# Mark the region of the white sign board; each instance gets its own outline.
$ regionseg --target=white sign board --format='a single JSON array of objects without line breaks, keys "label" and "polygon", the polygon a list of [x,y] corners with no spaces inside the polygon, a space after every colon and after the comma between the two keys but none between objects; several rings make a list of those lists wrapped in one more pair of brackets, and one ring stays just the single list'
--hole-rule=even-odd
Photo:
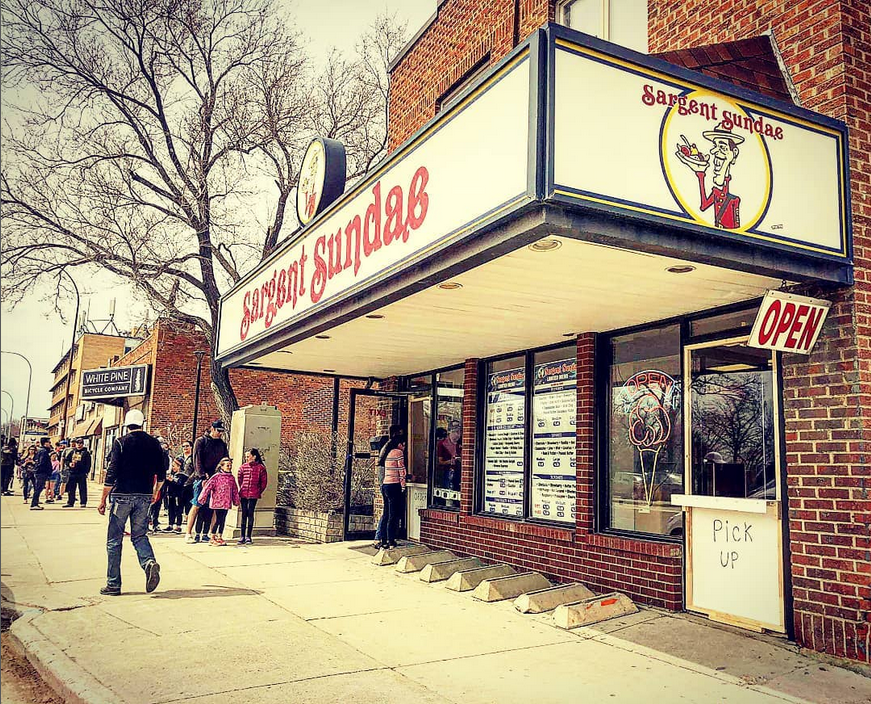
[{"label": "white sign board", "polygon": [[847,259],[847,213],[843,131],[811,122],[760,104],[727,95],[628,60],[615,57],[558,38],[555,52],[554,191],[556,195],[580,201],[589,207],[624,213],[633,217],[652,216],[708,228],[713,231],[804,252]]},{"label": "white sign board", "polygon": [[576,430],[577,404],[576,379],[577,363],[575,357],[537,365],[534,369],[533,400],[533,432],[531,491],[531,517],[574,524],[576,512]]},{"label": "white sign board", "polygon": [[484,486],[484,511],[512,516],[522,516],[524,495],[525,373],[522,367],[491,373],[488,380],[485,415]]},{"label": "white sign board", "polygon": [[802,354],[810,354],[820,334],[831,304],[829,301],[801,296],[770,290],[766,294],[758,312],[747,344],[752,347]]},{"label": "white sign board", "polygon": [[405,148],[310,223],[304,236],[283,249],[222,299],[217,349],[219,356],[336,301],[346,299],[376,281],[473,231],[477,225],[530,198],[527,194],[530,64],[527,52],[494,74],[472,99]]},{"label": "white sign board", "polygon": [[713,508],[689,507],[687,520],[690,528],[688,535],[688,573],[687,609],[708,613],[715,617],[725,615],[773,630],[784,631],[782,577],[781,525],[777,516],[770,513],[755,513]]}]

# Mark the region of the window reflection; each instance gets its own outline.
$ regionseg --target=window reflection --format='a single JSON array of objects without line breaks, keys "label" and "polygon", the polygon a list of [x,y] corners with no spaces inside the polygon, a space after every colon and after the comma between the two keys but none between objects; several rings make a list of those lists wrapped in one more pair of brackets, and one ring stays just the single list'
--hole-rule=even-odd
[{"label": "window reflection", "polygon": [[450,508],[459,508],[462,467],[462,410],[464,379],[464,370],[460,368],[436,374],[437,395],[435,441],[435,462],[433,478],[432,505]]},{"label": "window reflection", "polygon": [[776,499],[775,467],[775,425],[773,407],[773,383],[772,356],[770,352],[738,344],[692,350],[692,431],[693,493],[702,495],[741,498]]}]

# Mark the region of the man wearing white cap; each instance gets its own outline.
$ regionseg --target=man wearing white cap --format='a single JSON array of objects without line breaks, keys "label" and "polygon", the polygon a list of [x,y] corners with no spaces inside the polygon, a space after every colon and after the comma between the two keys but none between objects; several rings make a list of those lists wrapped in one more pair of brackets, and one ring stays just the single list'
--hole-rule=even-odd
[{"label": "man wearing white cap", "polygon": [[160,570],[147,535],[149,509],[159,496],[166,474],[163,451],[158,441],[143,430],[144,417],[141,411],[133,409],[126,413],[124,425],[128,428],[128,433],[114,442],[98,511],[101,515],[105,515],[107,499],[112,493],[112,503],[108,526],[107,544],[108,560],[107,583],[99,592],[104,595],[115,596],[121,594],[121,563],[122,545],[126,523],[130,520],[130,536],[141,566],[146,574],[146,592],[153,592],[160,580]]}]

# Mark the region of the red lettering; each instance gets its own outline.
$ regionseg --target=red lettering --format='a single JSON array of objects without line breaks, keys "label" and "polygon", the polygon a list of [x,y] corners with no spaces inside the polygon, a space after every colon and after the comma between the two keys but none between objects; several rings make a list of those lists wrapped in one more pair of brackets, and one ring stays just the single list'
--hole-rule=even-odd
[{"label": "red lettering", "polygon": [[345,236],[350,241],[353,232],[354,249],[353,254],[353,261],[350,256],[345,260],[344,268],[347,269],[353,264],[354,276],[358,273],[361,263],[361,219],[359,215],[353,218],[345,228]]},{"label": "red lettering", "polygon": [[292,309],[295,309],[297,303],[298,289],[298,262],[294,262],[287,268],[288,292],[287,297],[292,303]]},{"label": "red lettering", "polygon": [[[409,189],[408,212],[407,222],[410,229],[418,229],[423,222],[427,214],[429,197],[425,190],[429,177],[427,169],[422,166],[417,169],[412,179]],[[407,234],[404,234],[403,241],[407,241]]]},{"label": "red lettering", "polygon": [[333,236],[328,238],[327,242],[328,248],[328,278],[330,279],[335,275],[342,271],[341,244],[342,231],[340,230]]},{"label": "red lettering", "polygon": [[767,310],[760,326],[758,338],[761,345],[767,345],[775,329],[781,310],[781,300],[775,299]]},{"label": "red lettering", "polygon": [[796,336],[801,329],[803,319],[807,314],[809,310],[809,306],[805,304],[800,304],[795,315],[795,319],[785,342],[784,346],[789,349],[794,349],[797,342]]},{"label": "red lettering", "polygon": [[815,310],[811,310],[798,343],[799,348],[804,350],[809,351],[814,341],[819,326],[826,311],[824,308],[816,308]]},{"label": "red lettering", "polygon": [[267,328],[271,326],[277,312],[277,308],[275,304],[276,286],[276,273],[274,270],[272,278],[266,287],[268,298],[268,302],[266,306],[265,327]]},{"label": "red lettering", "polygon": [[[300,296],[304,295],[306,291],[305,286],[305,263],[308,258],[305,253],[304,243],[301,248],[301,255],[299,261],[299,274],[298,278],[299,286],[299,294]],[[295,298],[294,302],[294,306],[296,302]]]},{"label": "red lettering", "polygon": [[250,308],[251,292],[247,291],[244,296],[243,301],[243,316],[240,328],[240,341],[244,341],[246,339],[251,323],[251,313]]},{"label": "red lettering", "polygon": [[376,184],[372,191],[374,198],[373,202],[368,206],[364,218],[363,244],[364,254],[367,258],[374,252],[381,248],[382,244],[381,239],[381,212],[382,208],[381,197],[381,185],[379,180]]},{"label": "red lettering", "polygon": [[321,235],[315,242],[313,259],[315,270],[312,279],[310,290],[310,296],[312,303],[317,303],[321,298],[323,294],[327,280],[327,265],[324,259],[325,247],[326,247],[325,236]]},{"label": "red lettering", "polygon": [[283,269],[278,273],[276,306],[280,309],[284,304],[287,298],[287,272]]},{"label": "red lettering", "polygon": [[259,320],[261,316],[260,315],[260,299],[261,293],[259,288],[255,288],[252,292],[252,304],[251,313],[252,321]]},{"label": "red lettering", "polygon": [[405,212],[403,206],[404,202],[402,189],[398,186],[394,186],[389,192],[386,201],[385,211],[386,215],[386,220],[384,232],[384,244],[388,245],[392,242],[400,239],[407,240],[407,226],[404,216]]},{"label": "red lettering", "polygon": [[778,346],[780,337],[790,328],[795,317],[796,308],[794,303],[787,301],[783,307],[783,311],[774,336],[773,345]]}]

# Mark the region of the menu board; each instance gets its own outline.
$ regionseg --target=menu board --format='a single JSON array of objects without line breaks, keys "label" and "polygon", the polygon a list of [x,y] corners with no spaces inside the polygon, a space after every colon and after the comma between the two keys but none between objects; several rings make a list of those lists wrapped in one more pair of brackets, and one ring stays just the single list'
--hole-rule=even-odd
[{"label": "menu board", "polygon": [[576,511],[576,429],[577,406],[576,381],[577,363],[573,357],[534,366],[533,394],[533,427],[531,498],[531,518],[574,523]]},{"label": "menu board", "polygon": [[484,511],[513,516],[523,516],[523,508],[525,376],[524,367],[491,373],[488,378],[487,391],[484,467]]}]

